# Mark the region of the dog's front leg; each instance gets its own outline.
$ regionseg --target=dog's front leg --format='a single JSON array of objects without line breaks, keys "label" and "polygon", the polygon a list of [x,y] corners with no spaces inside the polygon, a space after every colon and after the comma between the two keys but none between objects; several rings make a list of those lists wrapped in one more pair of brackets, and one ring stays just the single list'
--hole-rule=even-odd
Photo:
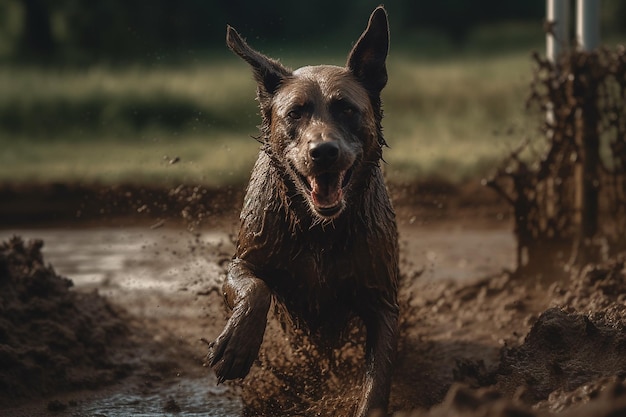
[{"label": "dog's front leg", "polygon": [[223,288],[224,296],[227,304],[232,310],[232,314],[224,329],[212,345],[208,357],[208,363],[214,370],[218,379],[218,383],[231,379],[243,378],[248,374],[253,363],[257,356],[264,335],[267,319],[267,315],[271,301],[271,293],[265,282],[258,278],[244,261],[236,258],[231,264]]},{"label": "dog's front leg", "polygon": [[363,391],[356,415],[358,417],[365,417],[375,415],[386,415],[390,392],[392,371],[396,353],[397,345],[398,310],[397,305],[388,304],[381,310],[373,312],[365,317],[365,322],[367,334],[366,347],[366,371]]}]

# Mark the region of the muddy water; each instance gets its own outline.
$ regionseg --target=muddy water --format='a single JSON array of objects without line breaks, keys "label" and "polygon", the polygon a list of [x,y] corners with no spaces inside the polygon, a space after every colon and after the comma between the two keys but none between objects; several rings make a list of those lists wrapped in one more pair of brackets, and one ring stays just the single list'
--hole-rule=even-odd
[{"label": "muddy water", "polygon": [[423,271],[419,278],[421,282],[448,280],[457,281],[465,281],[475,278],[482,278],[500,273],[504,269],[513,269],[515,265],[515,253],[516,243],[512,232],[508,225],[500,225],[496,228],[490,227],[472,227],[449,224],[435,226],[404,228],[400,226],[401,260],[401,270],[415,268]]},{"label": "muddy water", "polygon": [[143,417],[183,416],[188,417],[238,417],[242,415],[242,406],[240,401],[228,392],[229,388],[222,386],[207,386],[206,381],[194,379],[183,379],[174,384],[139,390],[115,387],[96,394],[81,392],[54,397],[61,404],[70,404],[65,409],[49,411],[49,401],[36,402],[18,407],[0,410],[0,416],[15,417],[41,417],[53,415],[59,417],[126,417],[130,416]]},{"label": "muddy water", "polygon": [[[184,230],[164,228],[154,230],[147,228],[100,229],[60,229],[0,230],[0,239],[5,240],[14,235],[45,240],[43,252],[46,261],[54,266],[57,273],[71,279],[78,290],[96,290],[134,315],[158,323],[183,342],[200,350],[198,337],[215,338],[224,322],[224,317],[215,318],[218,307],[208,308],[206,300],[222,304],[218,296],[208,298],[205,293],[223,278],[223,268],[219,265],[228,260],[234,249],[227,232],[207,230],[194,235]],[[514,239],[509,229],[451,228],[407,229],[401,231],[402,262],[423,271],[419,280],[424,281],[447,279],[462,280],[494,274],[513,265]],[[166,412],[163,398],[174,398],[181,411],[175,415],[205,415],[226,417],[241,415],[241,401],[231,388],[216,385],[212,374],[206,371],[179,375],[169,384],[139,390],[123,387],[113,388],[97,395],[84,396],[78,404],[56,415],[159,416],[173,414]]]},{"label": "muddy water", "polygon": [[[118,302],[126,298],[135,298],[134,293],[145,291],[159,292],[175,297],[182,291],[190,290],[194,286],[217,280],[222,270],[218,263],[228,260],[234,249],[228,233],[221,231],[209,231],[193,234],[185,230],[172,229],[126,228],[122,229],[54,229],[32,230],[0,230],[0,239],[5,240],[13,235],[20,235],[26,240],[32,238],[44,239],[45,244],[43,251],[46,261],[52,264],[57,272],[72,279],[76,287],[83,289],[97,288],[101,294],[109,296]],[[402,229],[400,235],[403,260],[422,270],[421,280],[463,280],[482,277],[501,272],[505,268],[512,268],[514,264],[515,240],[507,225],[497,228],[439,227]]]},{"label": "muddy water", "polygon": [[24,240],[35,238],[44,240],[43,254],[46,262],[52,264],[57,273],[71,279],[78,290],[96,290],[134,314],[142,317],[159,318],[184,318],[197,319],[200,314],[188,301],[198,292],[202,292],[219,280],[223,269],[218,265],[232,253],[233,247],[227,234],[223,232],[209,232],[193,234],[184,230],[138,228],[122,229],[55,229],[33,230],[0,230],[0,239],[4,240],[13,235],[23,236]]},{"label": "muddy water", "polygon": [[195,234],[183,230],[161,229],[128,228],[124,229],[54,229],[32,230],[0,230],[0,239],[4,240],[13,235],[20,235],[26,240],[33,238],[43,239],[44,243],[43,251],[46,261],[52,264],[57,272],[70,278],[78,288],[105,287],[104,293],[112,292],[114,287],[124,291],[138,291],[149,290],[169,292],[175,290],[193,274],[197,272],[194,268],[209,268],[205,275],[210,276],[219,269],[215,264],[216,257],[232,249],[228,234],[220,232],[210,232]]}]

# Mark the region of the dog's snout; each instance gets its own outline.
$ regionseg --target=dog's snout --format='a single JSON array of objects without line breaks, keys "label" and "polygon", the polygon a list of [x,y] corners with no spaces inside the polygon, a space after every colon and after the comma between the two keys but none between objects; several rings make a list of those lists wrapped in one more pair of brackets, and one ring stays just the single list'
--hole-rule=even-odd
[{"label": "dog's snout", "polygon": [[309,154],[313,162],[317,165],[321,167],[325,167],[331,165],[336,162],[339,156],[339,146],[337,142],[333,141],[326,141],[322,142],[312,143],[309,146]]}]

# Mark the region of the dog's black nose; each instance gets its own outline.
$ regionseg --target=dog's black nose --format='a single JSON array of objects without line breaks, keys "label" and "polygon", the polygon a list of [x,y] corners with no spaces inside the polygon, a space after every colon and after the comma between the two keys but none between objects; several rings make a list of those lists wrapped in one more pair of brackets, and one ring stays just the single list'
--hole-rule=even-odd
[{"label": "dog's black nose", "polygon": [[317,166],[322,167],[326,167],[331,165],[338,160],[339,152],[339,146],[336,142],[332,141],[326,141],[322,142],[312,143],[309,146],[309,153],[312,160]]}]

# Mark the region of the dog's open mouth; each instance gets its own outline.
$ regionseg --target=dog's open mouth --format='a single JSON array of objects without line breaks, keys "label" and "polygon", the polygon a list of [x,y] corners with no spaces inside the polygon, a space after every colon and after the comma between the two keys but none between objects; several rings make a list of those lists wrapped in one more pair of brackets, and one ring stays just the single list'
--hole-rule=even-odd
[{"label": "dog's open mouth", "polygon": [[338,172],[327,172],[313,176],[304,176],[300,175],[302,181],[309,195],[308,196],[316,212],[324,217],[332,217],[338,214],[344,208],[344,191],[351,179],[352,169]]}]

